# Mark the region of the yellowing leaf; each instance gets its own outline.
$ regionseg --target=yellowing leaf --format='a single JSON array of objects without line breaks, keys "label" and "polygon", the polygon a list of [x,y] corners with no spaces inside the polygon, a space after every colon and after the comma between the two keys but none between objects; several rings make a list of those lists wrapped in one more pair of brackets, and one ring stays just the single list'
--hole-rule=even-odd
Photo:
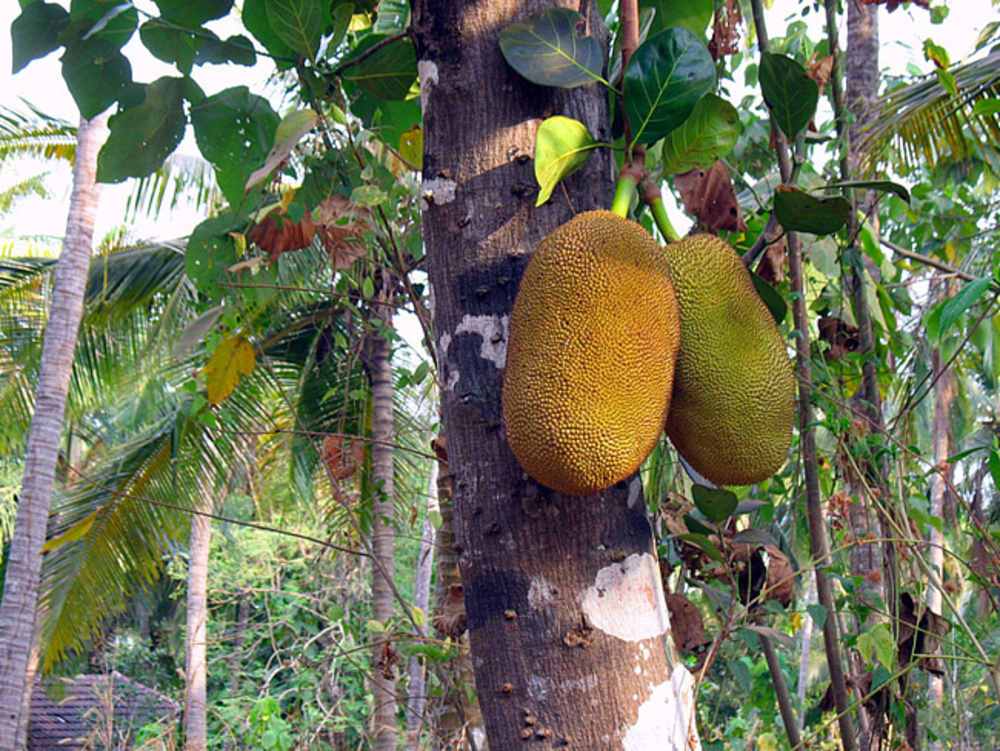
[{"label": "yellowing leaf", "polygon": [[599,145],[593,138],[584,124],[574,119],[561,116],[553,116],[543,121],[536,134],[534,172],[540,189],[535,206],[540,206],[550,198],[553,191],[560,181],[570,176],[585,163],[592,149]]},{"label": "yellowing leaf", "polygon": [[88,515],[61,534],[55,537],[48,539],[44,544],[42,550],[43,554],[53,551],[65,544],[82,539],[90,530],[99,511],[97,510]]},{"label": "yellowing leaf", "polygon": [[804,622],[804,618],[802,612],[793,612],[790,617],[791,627],[792,625],[793,634],[797,634],[803,628]]},{"label": "yellowing leaf", "polygon": [[246,376],[253,372],[255,364],[255,355],[253,347],[245,337],[238,335],[223,340],[215,349],[205,369],[208,401],[212,405],[219,404],[233,392],[241,375]]},{"label": "yellowing leaf", "polygon": [[268,155],[263,166],[252,173],[245,184],[244,191],[248,191],[253,187],[261,183],[284,162],[301,139],[311,130],[318,120],[318,115],[311,108],[291,112],[279,124],[275,134],[275,143]]},{"label": "yellowing leaf", "polygon": [[423,133],[420,125],[415,127],[402,133],[400,140],[399,152],[401,156],[418,170],[422,170]]}]

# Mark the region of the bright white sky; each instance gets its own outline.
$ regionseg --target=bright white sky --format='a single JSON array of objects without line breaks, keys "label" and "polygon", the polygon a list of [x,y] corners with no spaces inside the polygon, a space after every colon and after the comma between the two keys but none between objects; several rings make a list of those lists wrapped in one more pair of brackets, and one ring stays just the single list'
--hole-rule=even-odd
[{"label": "bright white sky", "polygon": [[[891,73],[903,74],[909,62],[928,72],[932,67],[923,58],[922,41],[929,37],[947,49],[953,62],[960,61],[970,54],[981,29],[990,21],[1000,19],[1000,7],[989,0],[948,0],[950,14],[943,25],[931,26],[928,11],[914,6],[908,10],[901,8],[891,14],[881,11],[882,66]],[[23,97],[45,112],[75,121],[78,115],[61,76],[57,53],[33,62],[16,76],[11,75],[10,25],[18,13],[18,4],[9,0],[0,3],[0,103],[17,106]],[[51,199],[26,199],[16,205],[12,216],[0,218],[0,246],[13,237],[40,236],[61,236],[68,207],[69,167],[55,165],[53,171]],[[208,94],[233,85],[246,84],[259,91],[263,88],[268,66],[266,60],[259,71],[237,66],[202,66],[196,69],[196,78]],[[182,210],[161,218],[155,225],[145,221],[133,230],[133,238],[172,238],[184,235],[204,217],[190,210]],[[129,189],[124,186],[108,186],[102,195],[97,238],[111,231],[120,223]],[[174,69],[152,58],[135,38],[126,51],[136,80],[151,81],[162,75],[175,73]],[[788,21],[799,17],[800,3],[796,0],[774,0],[767,17],[771,36],[783,36]],[[812,38],[820,39],[822,20],[820,14],[812,12],[806,18],[814,29]],[[213,29],[223,37],[236,32],[215,22]],[[184,153],[197,153],[190,136],[180,148]],[[139,0],[138,8],[156,9],[149,0]],[[10,185],[14,180],[9,175],[0,177],[0,186]]]}]

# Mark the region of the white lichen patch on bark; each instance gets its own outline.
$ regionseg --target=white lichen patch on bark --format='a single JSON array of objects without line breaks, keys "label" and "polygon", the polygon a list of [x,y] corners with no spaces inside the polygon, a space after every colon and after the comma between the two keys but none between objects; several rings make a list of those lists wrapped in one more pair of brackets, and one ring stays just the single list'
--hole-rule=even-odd
[{"label": "white lichen patch on bark", "polygon": [[426,210],[430,205],[443,205],[454,201],[456,193],[457,183],[453,180],[441,178],[433,178],[422,182],[420,192],[422,208]]},{"label": "white lichen patch on bark", "polygon": [[535,610],[550,604],[553,599],[552,593],[554,589],[552,583],[542,577],[537,577],[531,579],[528,595],[528,602],[530,607]]},{"label": "white lichen patch on bark", "polygon": [[642,480],[637,476],[630,481],[628,488],[627,505],[629,509],[634,508],[643,501],[642,490]]},{"label": "white lichen patch on bark", "polygon": [[528,687],[528,695],[536,701],[541,702],[545,701],[549,695],[556,687],[555,681],[551,677],[532,674],[529,678]]},{"label": "white lichen patch on bark", "polygon": [[465,315],[455,330],[455,336],[468,333],[479,334],[482,341],[479,354],[482,358],[491,362],[499,369],[505,368],[509,325],[509,316],[471,315]]},{"label": "white lichen patch on bark", "polygon": [[669,618],[656,561],[649,553],[629,555],[624,561],[607,566],[598,571],[594,583],[583,592],[581,607],[593,627],[622,640],[635,641],[660,637],[669,630]]},{"label": "white lichen patch on bark", "polygon": [[622,751],[698,751],[701,747],[693,717],[693,678],[685,668],[678,666],[673,671],[670,679],[654,687],[650,695],[639,709],[637,720],[624,734],[622,741]]},{"label": "white lichen patch on bark", "polygon": [[431,89],[439,83],[438,67],[434,61],[425,59],[417,62],[419,84],[421,97],[421,102],[426,102]]}]

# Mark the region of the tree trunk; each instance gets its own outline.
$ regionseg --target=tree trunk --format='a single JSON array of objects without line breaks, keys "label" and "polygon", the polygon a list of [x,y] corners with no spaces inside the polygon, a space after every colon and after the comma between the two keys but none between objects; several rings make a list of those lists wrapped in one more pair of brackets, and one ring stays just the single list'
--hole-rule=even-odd
[{"label": "tree trunk", "polygon": [[[394,439],[393,386],[390,359],[392,349],[384,328],[391,326],[391,312],[379,305],[373,330],[369,336],[366,361],[372,392],[372,489],[373,495],[372,550],[373,554],[372,581],[373,618],[384,624],[394,613],[394,556],[395,536],[393,524],[394,500]],[[396,683],[393,648],[390,641],[384,638],[376,638],[373,645],[374,751],[395,751],[397,738]]]},{"label": "tree trunk", "polygon": [[[415,579],[413,605],[426,614],[429,613],[431,576],[434,565],[435,541],[436,531],[430,515],[438,512],[437,486],[438,482],[438,462],[434,461],[431,466],[425,515],[422,528]],[[425,691],[426,668],[417,655],[410,657],[408,668],[408,681],[406,751],[418,751],[421,730],[424,725]],[[419,630],[426,635],[426,626]]]},{"label": "tree trunk", "polygon": [[82,316],[99,191],[95,181],[97,155],[107,135],[107,115],[101,115],[90,121],[81,120],[78,131],[73,186],[63,251],[56,269],[52,304],[45,332],[33,420],[27,447],[19,506],[7,562],[3,599],[0,605],[0,751],[16,749],[20,721],[27,722],[25,694],[32,686],[26,679],[34,632],[41,563],[41,551],[45,538],[61,436],[62,425],[79,324]]},{"label": "tree trunk", "polygon": [[[423,232],[435,301],[434,320],[443,411],[453,483],[455,527],[478,693],[492,751],[522,750],[527,739],[542,748],[687,749],[696,747],[691,676],[673,661],[668,640],[669,624],[641,482],[636,475],[590,498],[566,497],[529,480],[507,447],[500,409],[508,321],[518,282],[533,249],[546,234],[579,211],[609,206],[614,175],[609,152],[596,153],[548,204],[536,209],[532,161],[535,133],[543,116],[561,114],[583,121],[599,141],[611,138],[606,91],[594,85],[573,91],[545,89],[527,83],[506,66],[498,47],[498,33],[512,22],[554,5],[578,7],[578,3],[535,0],[412,0],[424,112]],[[591,3],[591,30],[604,34],[600,19]]]},{"label": "tree trunk", "polygon": [[[930,515],[947,524],[945,511],[949,485],[952,475],[952,468],[946,461],[954,452],[954,441],[951,423],[951,412],[957,393],[956,377],[953,368],[948,368],[940,376],[935,387],[935,402],[932,423],[932,437],[935,472],[931,474]],[[929,563],[940,581],[944,582],[944,537],[942,531],[931,524],[929,539]],[[943,696],[943,681],[941,676],[931,674],[929,678],[929,701],[932,706],[940,708]],[[928,590],[927,607],[936,614],[942,614],[942,592],[936,587],[930,586]],[[938,300],[944,300],[954,295],[955,287],[952,279],[939,279]],[[938,373],[943,365],[940,349],[935,349],[932,359],[932,372]],[[944,472],[943,477],[937,472]]]},{"label": "tree trunk", "polygon": [[[187,592],[186,669],[185,716],[185,751],[204,751],[207,747],[207,627],[208,607],[207,594],[209,558],[211,538],[211,518],[202,514],[193,514],[192,519]],[[212,511],[212,495],[205,489],[198,510],[207,513]]]}]

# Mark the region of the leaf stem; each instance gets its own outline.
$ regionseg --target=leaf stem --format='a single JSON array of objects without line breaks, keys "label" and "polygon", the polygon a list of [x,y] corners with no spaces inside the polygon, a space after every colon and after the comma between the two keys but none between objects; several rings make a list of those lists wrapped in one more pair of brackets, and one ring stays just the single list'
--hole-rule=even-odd
[{"label": "leaf stem", "polygon": [[621,217],[627,218],[632,200],[636,192],[639,179],[635,175],[630,168],[626,167],[621,171],[616,188],[615,193],[611,207],[611,211]]},{"label": "leaf stem", "polygon": [[662,194],[658,185],[651,181],[644,179],[642,196],[645,203],[649,206],[655,223],[658,229],[668,243],[678,242],[681,238],[671,223],[662,199]]}]

